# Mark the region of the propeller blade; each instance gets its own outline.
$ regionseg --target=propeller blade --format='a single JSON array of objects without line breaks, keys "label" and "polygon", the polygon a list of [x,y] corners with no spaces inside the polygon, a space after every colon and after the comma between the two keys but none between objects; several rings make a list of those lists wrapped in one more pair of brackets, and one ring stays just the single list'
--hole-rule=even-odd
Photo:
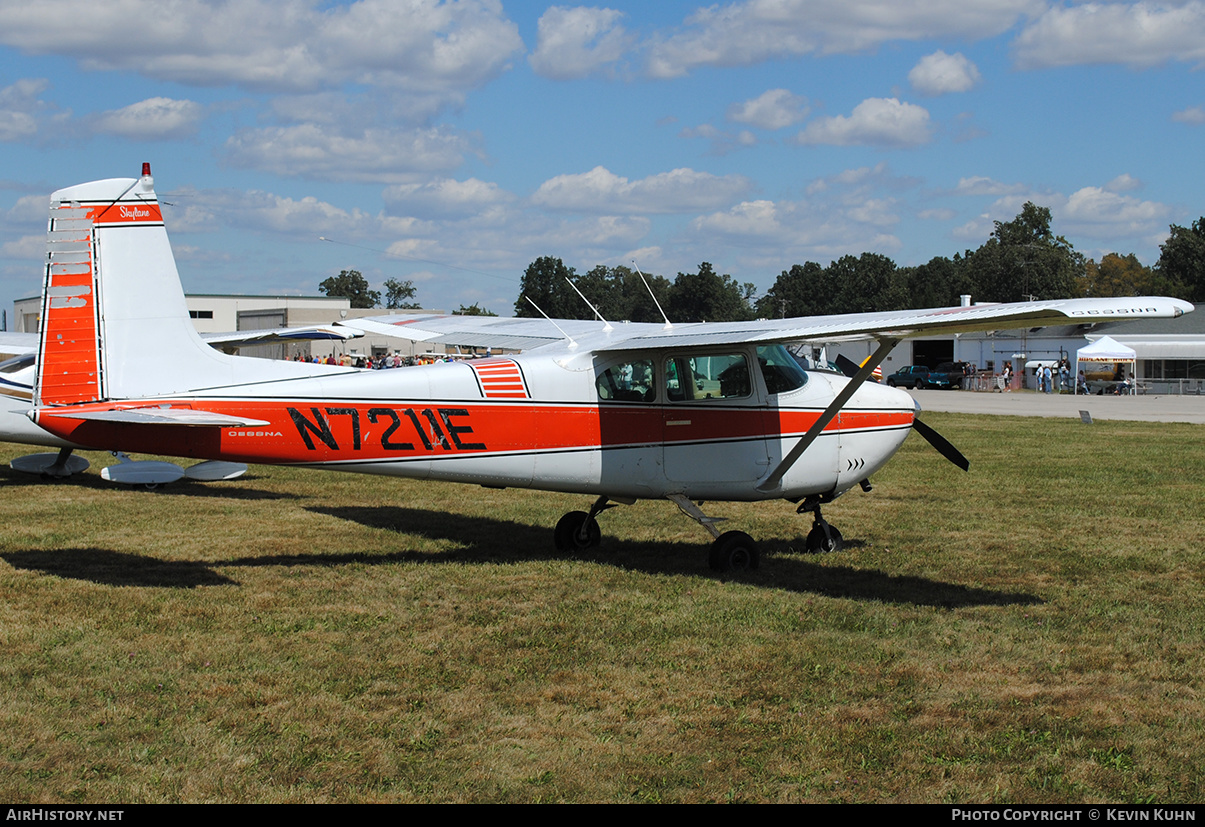
[{"label": "propeller blade", "polygon": [[858,364],[842,354],[838,354],[835,361],[838,366],[844,375],[851,378],[856,375],[860,368]]},{"label": "propeller blade", "polygon": [[969,471],[969,461],[956,447],[932,428],[914,417],[913,428],[940,453],[951,462],[965,471]]}]

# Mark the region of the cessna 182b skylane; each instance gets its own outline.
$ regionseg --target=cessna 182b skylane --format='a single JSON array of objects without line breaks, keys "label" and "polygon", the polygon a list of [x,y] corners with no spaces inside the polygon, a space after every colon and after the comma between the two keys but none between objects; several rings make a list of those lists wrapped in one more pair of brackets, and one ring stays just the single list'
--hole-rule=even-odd
[{"label": "cessna 182b skylane", "polygon": [[[908,393],[864,381],[899,340],[926,334],[1182,315],[1193,306],[1167,298],[1073,300],[721,324],[622,324],[469,317],[406,317],[386,326],[393,335],[424,341],[518,348],[520,355],[381,372],[333,369],[220,354],[198,339],[189,318],[149,170],[141,178],[98,181],[58,191],[51,198],[42,339],[32,419],[51,434],[75,444],[211,459],[294,465],[504,487],[533,488],[595,496],[589,512],[570,512],[559,521],[553,538],[562,551],[599,543],[598,514],[617,503],[667,498],[715,536],[709,560],[717,571],[757,567],[758,545],[743,531],[720,532],[700,501],[787,499],[815,516],[807,544],[812,551],[836,547],[841,535],[822,518],[819,507],[866,480],[888,461],[914,427],[965,468],[961,455],[917,421],[918,407]],[[782,343],[847,337],[874,338],[880,346],[852,378],[800,370]],[[354,324],[377,327],[379,319]]]}]

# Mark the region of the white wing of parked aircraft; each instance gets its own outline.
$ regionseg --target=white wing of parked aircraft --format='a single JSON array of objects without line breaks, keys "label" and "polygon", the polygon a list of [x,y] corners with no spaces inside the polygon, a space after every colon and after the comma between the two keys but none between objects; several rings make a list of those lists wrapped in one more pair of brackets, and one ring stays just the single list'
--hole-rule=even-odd
[{"label": "white wing of parked aircraft", "polygon": [[[1194,309],[1189,303],[1163,298],[1072,300],[741,323],[650,325],[458,317],[412,317],[391,326],[420,341],[524,343],[521,355],[390,371],[307,372],[306,366],[224,355],[205,345],[191,326],[148,168],[141,178],[100,181],[60,190],[52,196],[41,349],[32,415],[39,426],[70,443],[223,461],[271,463],[502,487],[545,489],[594,497],[590,510],[570,512],[556,526],[553,540],[560,550],[587,548],[599,542],[598,515],[616,504],[645,499],[668,499],[713,534],[709,561],[718,571],[757,567],[758,544],[743,531],[720,532],[700,501],[787,499],[814,516],[806,547],[813,551],[836,548],[841,534],[821,517],[820,507],[856,486],[865,488],[914,428],[964,469],[967,460],[917,420],[918,408],[908,393],[864,381],[900,339],[936,333],[1027,327],[1102,319],[1174,317]],[[853,378],[800,369],[782,343],[850,336],[874,338],[879,347]]]}]

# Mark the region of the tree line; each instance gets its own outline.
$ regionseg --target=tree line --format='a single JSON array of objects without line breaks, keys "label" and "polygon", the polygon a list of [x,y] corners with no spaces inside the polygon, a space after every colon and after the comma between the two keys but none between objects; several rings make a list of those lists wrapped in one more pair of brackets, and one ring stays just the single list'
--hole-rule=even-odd
[{"label": "tree line", "polygon": [[1160,295],[1205,303],[1205,216],[1188,227],[1172,226],[1154,267],[1143,266],[1134,255],[1106,254],[1099,263],[1082,255],[1064,238],[1051,233],[1051,210],[1027,202],[1013,221],[996,223],[989,239],[976,250],[934,259],[919,266],[899,267],[888,257],[877,253],[844,256],[825,266],[810,261],[783,271],[765,294],[757,298],[755,286],[715,272],[711,264],[703,261],[695,273],[678,273],[674,281],[662,276],[644,276],[629,267],[599,265],[581,275],[554,256],[537,258],[525,271],[514,313],[521,317],[538,317],[541,311],[553,318],[588,319],[594,315],[565,279],[570,279],[606,320],[663,321],[652,295],[672,321],[727,321],[955,306],[964,293],[984,302],[1011,302],[1035,299]]},{"label": "tree line", "polygon": [[[417,290],[411,280],[387,279],[384,283],[385,291],[383,299],[381,291],[372,290],[368,281],[358,270],[343,270],[336,276],[328,277],[319,284],[319,290],[327,296],[349,298],[351,308],[373,308],[383,306],[388,309],[422,309],[421,304],[415,300]],[[496,316],[493,312],[475,303],[469,306],[461,304],[458,310],[453,311],[453,315]]]}]

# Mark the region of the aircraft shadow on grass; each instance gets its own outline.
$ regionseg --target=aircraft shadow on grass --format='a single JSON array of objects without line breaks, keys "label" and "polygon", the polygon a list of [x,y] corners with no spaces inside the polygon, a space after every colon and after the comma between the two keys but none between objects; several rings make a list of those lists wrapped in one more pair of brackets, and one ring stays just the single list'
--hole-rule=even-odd
[{"label": "aircraft shadow on grass", "polygon": [[[694,576],[708,573],[696,542],[638,543],[611,538],[592,551],[569,556],[551,551],[549,529],[510,521],[396,507],[321,507],[307,510],[374,528],[452,542],[460,547],[435,553],[409,550],[257,555],[222,560],[180,561],[97,548],[9,551],[0,555],[11,567],[105,585],[180,588],[241,585],[216,569],[279,566],[332,567],[350,565],[386,565],[409,562],[433,564],[490,564],[543,559],[572,559],[649,573]],[[818,565],[793,552],[791,541],[766,544],[765,553],[775,559],[773,569],[726,576],[749,584],[828,597],[947,608],[1040,604],[1042,600],[1030,594],[977,588],[922,577],[893,575],[877,570]],[[852,539],[847,545],[857,547],[861,542]]]},{"label": "aircraft shadow on grass", "polygon": [[251,501],[260,500],[298,500],[306,498],[298,494],[248,487],[246,483],[255,480],[255,476],[245,475],[236,486],[228,482],[201,482],[184,479],[149,490],[144,486],[123,485],[102,479],[99,475],[90,473],[78,474],[62,480],[53,480],[15,471],[5,466],[0,466],[0,487],[9,489],[19,487],[40,487],[52,485],[81,489],[142,493],[148,496],[164,496],[202,498],[222,498]]},{"label": "aircraft shadow on grass", "polygon": [[237,581],[231,579],[214,570],[211,563],[203,561],[181,561],[165,560],[148,555],[134,554],[99,548],[69,548],[63,549],[12,551],[0,553],[0,557],[15,569],[37,571],[47,575],[92,582],[99,585],[178,588],[185,589],[203,586],[238,585]]},{"label": "aircraft shadow on grass", "polygon": [[[570,555],[553,551],[549,529],[510,521],[388,506],[336,507],[316,506],[306,510],[380,529],[403,532],[455,542],[462,547],[436,554],[410,553],[406,558],[423,562],[497,563],[521,560],[573,558],[655,574],[695,575],[711,574],[696,542],[632,542],[606,538],[598,549]],[[881,571],[818,565],[792,550],[803,546],[802,537],[792,541],[771,541],[763,544],[763,553],[775,561],[770,570],[723,576],[783,590],[842,598],[952,608],[988,605],[1034,605],[1044,601],[1030,594],[969,587],[921,577],[892,575]],[[846,548],[862,547],[863,540],[846,539]]]}]

